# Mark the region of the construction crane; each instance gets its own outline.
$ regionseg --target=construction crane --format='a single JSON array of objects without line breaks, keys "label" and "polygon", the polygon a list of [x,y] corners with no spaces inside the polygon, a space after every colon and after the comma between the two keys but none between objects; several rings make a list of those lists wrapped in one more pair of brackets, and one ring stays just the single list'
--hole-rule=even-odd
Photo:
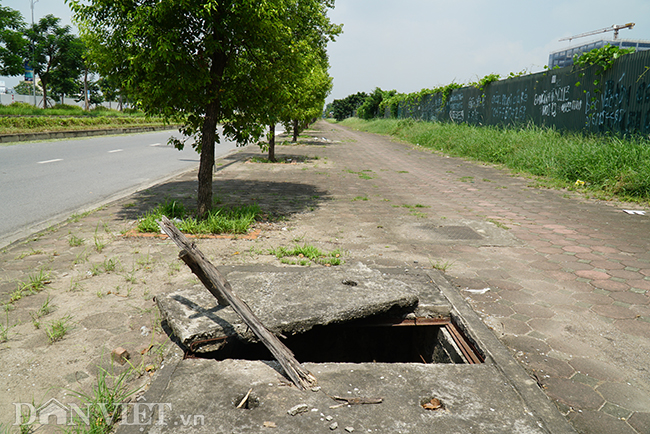
[{"label": "construction crane", "polygon": [[612,25],[611,27],[607,27],[602,29],[596,30],[565,38],[559,39],[559,41],[566,41],[566,40],[570,41],[573,39],[594,35],[611,31],[614,31],[614,40],[617,40],[619,30],[627,28],[632,29],[635,25],[635,23],[628,23],[623,25]]}]

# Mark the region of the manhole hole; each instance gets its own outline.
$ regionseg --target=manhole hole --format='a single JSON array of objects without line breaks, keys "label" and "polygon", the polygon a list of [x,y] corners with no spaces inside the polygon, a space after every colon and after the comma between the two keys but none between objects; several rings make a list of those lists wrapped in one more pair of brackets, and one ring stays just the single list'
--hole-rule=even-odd
[{"label": "manhole hole", "polygon": [[[370,318],[347,323],[314,327],[310,331],[288,337],[284,342],[294,353],[298,362],[329,363],[437,363],[470,364],[482,363],[485,359],[477,349],[454,324],[449,318],[436,319],[420,318],[409,320],[402,320],[387,318]],[[273,360],[272,355],[262,343],[253,344],[243,342],[235,338],[229,338],[227,344],[217,351],[201,354],[202,358],[218,359]]]},{"label": "manhole hole", "polygon": [[451,240],[482,240],[483,236],[476,232],[471,228],[467,226],[431,226],[423,228],[431,230],[437,235],[444,238]]}]

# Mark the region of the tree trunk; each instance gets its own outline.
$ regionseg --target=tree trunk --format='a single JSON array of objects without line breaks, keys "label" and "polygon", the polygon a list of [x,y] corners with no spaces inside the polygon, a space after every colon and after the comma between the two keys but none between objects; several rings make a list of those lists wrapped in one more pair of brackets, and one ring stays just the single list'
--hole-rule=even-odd
[{"label": "tree trunk", "polygon": [[293,120],[293,133],[292,142],[295,143],[298,141],[299,131],[299,121],[297,120]]},{"label": "tree trunk", "polygon": [[41,76],[41,80],[40,80],[42,88],[43,96],[43,108],[46,109],[48,108],[47,103],[47,84],[43,79]]},{"label": "tree trunk", "polygon": [[88,69],[85,69],[84,82],[84,91],[85,111],[89,111],[90,106],[89,108],[88,88]]},{"label": "tree trunk", "polygon": [[217,98],[207,106],[205,117],[202,128],[201,139],[200,163],[198,177],[198,198],[197,213],[199,219],[206,219],[212,207],[212,185],[214,161],[216,129],[218,121],[218,116],[219,104]]},{"label": "tree trunk", "polygon": [[221,114],[221,108],[219,92],[221,88],[223,79],[223,75],[228,58],[225,52],[215,52],[212,57],[212,64],[210,70],[211,87],[214,92],[214,95],[206,107],[205,115],[201,131],[201,138],[200,161],[198,180],[198,198],[197,213],[199,219],[206,219],[212,207],[212,185],[214,162],[216,130]]},{"label": "tree trunk", "polygon": [[269,146],[269,150],[268,157],[269,161],[274,162],[276,162],[275,153],[275,125],[270,125],[269,128],[269,136],[268,134],[269,140],[268,139]]}]

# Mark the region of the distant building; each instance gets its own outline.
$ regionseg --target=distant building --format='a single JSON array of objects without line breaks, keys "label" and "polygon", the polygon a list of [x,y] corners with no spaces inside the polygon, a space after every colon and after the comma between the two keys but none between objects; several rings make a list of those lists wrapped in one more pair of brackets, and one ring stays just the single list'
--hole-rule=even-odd
[{"label": "distant building", "polygon": [[627,48],[634,47],[638,51],[650,50],[650,41],[621,39],[617,39],[615,40],[605,40],[595,41],[553,52],[549,56],[548,67],[551,69],[556,66],[560,67],[564,67],[573,65],[573,58],[575,54],[579,55],[597,48],[601,48],[607,45],[617,46],[620,48]]},{"label": "distant building", "polygon": [[7,89],[6,88],[5,83],[4,81],[0,81],[0,94],[3,94],[7,93]]}]

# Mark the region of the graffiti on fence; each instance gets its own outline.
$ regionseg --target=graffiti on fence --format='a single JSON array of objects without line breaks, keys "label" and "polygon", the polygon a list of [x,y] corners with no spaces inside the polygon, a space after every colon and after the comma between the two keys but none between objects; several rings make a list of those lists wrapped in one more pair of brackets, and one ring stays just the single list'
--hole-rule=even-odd
[{"label": "graffiti on fence", "polygon": [[511,125],[531,122],[540,125],[553,126],[559,129],[582,130],[593,132],[611,132],[650,135],[650,84],[645,76],[650,69],[650,50],[625,56],[617,61],[613,68],[605,72],[595,66],[581,69],[569,67],[535,74],[491,83],[483,89],[468,87],[454,90],[444,104],[440,94],[428,95],[416,103],[405,104],[399,116],[426,120],[460,122],[485,125]]}]

